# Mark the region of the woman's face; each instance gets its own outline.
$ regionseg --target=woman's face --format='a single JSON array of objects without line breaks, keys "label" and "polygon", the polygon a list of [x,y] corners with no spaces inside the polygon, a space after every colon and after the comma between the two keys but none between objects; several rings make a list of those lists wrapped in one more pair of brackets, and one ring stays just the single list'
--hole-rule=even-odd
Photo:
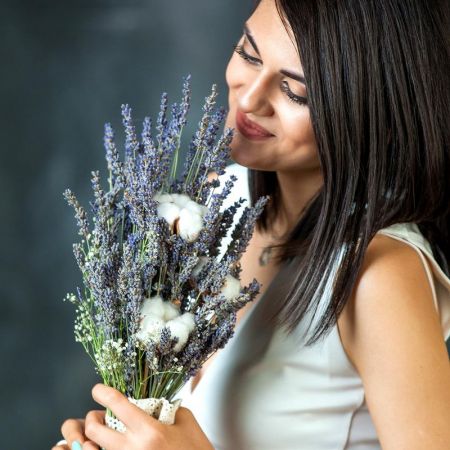
[{"label": "woman's face", "polygon": [[[246,23],[243,35],[227,66],[226,79],[229,89],[229,112],[225,126],[235,128],[235,133],[231,147],[231,157],[235,162],[253,169],[285,172],[320,169],[315,139],[310,118],[309,108],[304,102],[307,98],[306,86],[300,81],[303,76],[302,67],[296,47],[285,28],[278,14],[274,0],[262,0],[255,11]],[[255,128],[254,123],[265,130]]]}]

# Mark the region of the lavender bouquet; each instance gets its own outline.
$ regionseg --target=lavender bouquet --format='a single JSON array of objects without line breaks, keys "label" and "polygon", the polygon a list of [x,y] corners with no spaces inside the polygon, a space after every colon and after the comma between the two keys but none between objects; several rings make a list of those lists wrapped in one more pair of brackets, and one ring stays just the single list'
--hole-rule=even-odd
[{"label": "lavender bouquet", "polygon": [[[91,203],[92,225],[74,194],[68,188],[63,195],[75,211],[81,242],[73,244],[74,255],[82,274],[84,287],[75,294],[67,294],[67,299],[76,305],[75,338],[87,351],[104,383],[124,393],[130,400],[164,423],[173,423],[179,401],[172,402],[176,394],[214,352],[225,345],[233,334],[237,311],[256,296],[261,285],[255,280],[243,288],[240,283],[240,258],[251,238],[256,220],[264,208],[267,198],[261,197],[253,207],[247,206],[232,230],[233,218],[245,200],[241,199],[227,208],[222,207],[236,180],[232,175],[217,192],[221,181],[207,176],[212,172],[223,175],[229,155],[233,129],[226,129],[219,137],[219,129],[225,117],[225,109],[215,107],[217,94],[215,84],[205,101],[202,118],[190,143],[181,176],[177,177],[181,137],[190,105],[190,75],[184,79],[181,102],[172,104],[169,118],[167,93],[163,93],[154,136],[150,117],[145,117],[140,142],[137,136],[129,105],[122,105],[122,117],[126,135],[124,160],[120,158],[111,124],[105,124],[104,144],[109,175],[107,191],[103,189],[98,170],[91,173],[94,199]],[[124,425],[107,410],[107,424],[116,429],[124,431]],[[232,240],[227,248],[219,255],[221,241],[230,231]]]}]

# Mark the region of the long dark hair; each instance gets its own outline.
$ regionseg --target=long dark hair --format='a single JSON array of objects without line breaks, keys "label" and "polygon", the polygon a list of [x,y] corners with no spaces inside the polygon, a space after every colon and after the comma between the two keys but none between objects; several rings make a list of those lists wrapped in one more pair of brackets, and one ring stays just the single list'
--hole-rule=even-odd
[{"label": "long dark hair", "polygon": [[[304,209],[294,229],[286,236],[278,250],[280,261],[296,262],[296,275],[290,289],[273,318],[292,332],[310,309],[317,308],[319,300],[324,293],[326,281],[333,275],[331,299],[306,345],[311,345],[331,330],[351,293],[369,243],[378,230],[396,223],[415,223],[432,247],[433,254],[445,273],[449,275],[450,247],[450,105],[450,83],[449,2],[428,0],[276,0],[278,12],[284,23],[292,28],[306,80],[308,103],[324,181],[323,186]],[[252,201],[263,195],[271,195],[270,205],[257,224],[258,229],[269,230],[277,213],[279,190],[276,173],[249,169],[250,194]],[[334,277],[332,271],[337,265],[338,270]]]}]

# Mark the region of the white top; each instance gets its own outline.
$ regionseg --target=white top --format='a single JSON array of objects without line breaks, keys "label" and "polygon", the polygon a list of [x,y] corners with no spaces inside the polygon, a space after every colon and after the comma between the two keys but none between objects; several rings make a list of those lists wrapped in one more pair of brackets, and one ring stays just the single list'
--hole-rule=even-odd
[{"label": "white top", "polygon": [[[224,349],[213,360],[193,392],[189,382],[178,395],[183,399],[183,406],[191,409],[198,422],[216,450],[373,450],[381,448],[366,404],[362,380],[345,353],[336,324],[327,337],[310,347],[304,347],[300,338],[305,330],[299,325],[297,331],[290,337],[279,328],[273,329],[261,323],[270,305],[270,297],[278,294],[291,267],[287,266],[281,269],[260,299],[237,326],[235,334]],[[440,314],[443,333],[446,339],[450,336],[450,280],[442,271],[433,257],[429,243],[423,237],[416,224],[402,223],[385,228],[379,232],[405,242],[416,250],[424,263],[432,289],[436,306]],[[224,177],[228,178],[230,171],[239,177],[238,186],[231,195],[228,204],[240,196],[248,198],[247,168],[232,163]]]}]

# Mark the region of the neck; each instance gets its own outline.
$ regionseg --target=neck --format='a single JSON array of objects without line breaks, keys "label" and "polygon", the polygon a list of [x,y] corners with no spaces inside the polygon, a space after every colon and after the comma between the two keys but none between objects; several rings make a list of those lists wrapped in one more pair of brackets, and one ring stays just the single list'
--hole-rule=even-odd
[{"label": "neck", "polygon": [[280,198],[279,196],[280,206],[279,213],[274,225],[274,230],[277,235],[281,235],[292,230],[298,221],[304,208],[317,192],[323,184],[323,177],[320,169],[314,169],[316,170],[297,172],[284,172],[278,171],[277,175],[280,191]]}]

